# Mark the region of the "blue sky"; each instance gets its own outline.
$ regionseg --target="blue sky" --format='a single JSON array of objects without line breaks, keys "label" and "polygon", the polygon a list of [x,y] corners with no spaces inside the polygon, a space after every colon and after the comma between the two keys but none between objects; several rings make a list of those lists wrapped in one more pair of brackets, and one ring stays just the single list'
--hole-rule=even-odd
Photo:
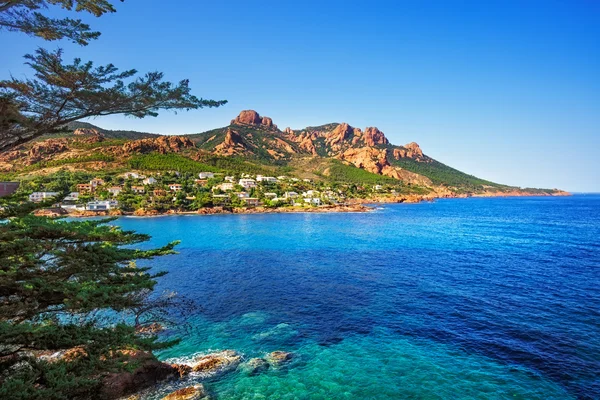
[{"label": "blue sky", "polygon": [[103,34],[100,39],[83,48],[66,42],[46,42],[12,33],[0,32],[0,77],[31,75],[20,57],[40,46],[51,48],[63,47],[67,58],[79,57],[101,63],[113,63],[121,69],[135,68],[142,72],[160,69],[170,81],[188,78],[198,97],[230,100],[223,108],[177,113],[164,112],[157,118],[136,119],[116,116],[89,121],[105,128],[147,131],[167,134],[199,132],[226,125],[241,109],[253,109],[271,118],[281,127],[298,128],[330,122],[347,122],[356,127],[378,126],[395,145],[418,141],[426,154],[460,170],[497,182],[522,186],[557,187],[573,191],[600,191],[600,3],[594,0],[460,1],[450,0],[428,1],[228,1],[210,2],[191,0],[168,2],[153,0],[129,0],[116,4],[117,13],[99,18],[80,16]]}]

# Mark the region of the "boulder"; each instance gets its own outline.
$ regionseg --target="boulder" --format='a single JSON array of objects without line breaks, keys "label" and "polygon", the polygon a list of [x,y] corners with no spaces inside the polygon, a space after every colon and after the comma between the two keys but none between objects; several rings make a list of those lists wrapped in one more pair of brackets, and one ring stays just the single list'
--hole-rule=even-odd
[{"label": "boulder", "polygon": [[200,399],[206,396],[207,394],[206,390],[202,384],[196,384],[196,385],[188,387],[183,388],[175,391],[162,398],[162,400],[191,400]]},{"label": "boulder", "polygon": [[242,358],[240,354],[232,350],[225,350],[223,351],[202,356],[196,359],[192,368],[192,372],[199,373],[205,378],[210,378],[236,369],[240,363]]},{"label": "boulder", "polygon": [[268,360],[270,364],[277,366],[284,364],[288,362],[293,358],[293,354],[289,352],[279,351],[275,351],[270,353],[267,355],[267,360]]},{"label": "boulder", "polygon": [[256,375],[261,373],[269,369],[270,365],[266,359],[262,358],[253,358],[243,365],[244,371],[249,375]]}]

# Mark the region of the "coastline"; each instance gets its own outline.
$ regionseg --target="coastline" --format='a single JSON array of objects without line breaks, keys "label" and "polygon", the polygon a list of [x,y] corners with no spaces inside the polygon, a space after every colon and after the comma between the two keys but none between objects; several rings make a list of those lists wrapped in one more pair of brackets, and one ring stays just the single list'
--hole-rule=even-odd
[{"label": "coastline", "polygon": [[561,191],[550,194],[516,191],[509,192],[489,192],[474,194],[457,194],[453,193],[418,195],[392,196],[378,196],[361,199],[350,199],[347,203],[339,205],[325,205],[309,207],[295,206],[268,208],[260,206],[245,208],[237,208],[217,207],[205,208],[195,211],[185,211],[173,209],[163,212],[152,210],[139,209],[133,212],[125,212],[120,210],[98,211],[81,211],[67,214],[70,217],[81,218],[103,216],[118,216],[153,217],[175,215],[207,215],[230,214],[251,214],[316,213],[339,213],[370,212],[375,210],[375,204],[398,204],[402,203],[413,204],[425,202],[432,202],[438,199],[461,199],[473,197],[482,198],[488,198],[497,197],[501,198],[512,197],[556,197],[571,196],[571,193]]}]

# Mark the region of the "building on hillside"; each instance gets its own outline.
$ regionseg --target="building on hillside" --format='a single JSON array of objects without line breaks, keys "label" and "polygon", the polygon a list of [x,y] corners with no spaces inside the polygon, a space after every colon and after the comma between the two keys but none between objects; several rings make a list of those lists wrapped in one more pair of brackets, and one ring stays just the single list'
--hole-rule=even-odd
[{"label": "building on hillside", "polygon": [[282,180],[286,180],[289,178],[286,176],[278,176],[277,179],[281,181]]},{"label": "building on hillside", "polygon": [[256,181],[253,179],[245,178],[243,178],[239,180],[239,185],[243,187],[247,190],[256,187]]},{"label": "building on hillside", "polygon": [[169,187],[170,190],[174,192],[177,192],[182,190],[182,185],[180,184],[170,184]]},{"label": "building on hillside", "polygon": [[29,200],[36,203],[48,199],[58,196],[61,193],[57,192],[34,192],[29,195]]},{"label": "building on hillside", "polygon": [[273,199],[277,197],[277,194],[275,193],[270,192],[268,193],[264,193],[264,197],[267,198]]},{"label": "building on hillside", "polygon": [[97,187],[102,186],[106,183],[105,182],[103,179],[99,178],[95,178],[90,181],[91,188],[92,186],[92,191],[94,191]]},{"label": "building on hillside", "polygon": [[380,191],[383,190],[383,186],[381,185],[374,185],[373,189],[376,191]]},{"label": "building on hillside", "polygon": [[208,184],[208,180],[206,179],[195,179],[194,181],[196,185],[204,187],[205,186]]},{"label": "building on hillside", "polygon": [[242,199],[247,207],[248,206],[254,207],[259,205],[260,203],[259,199],[257,198],[253,198],[247,197]]},{"label": "building on hillside", "polygon": [[303,181],[307,183],[311,183],[313,181],[310,179],[303,179]]},{"label": "building on hillside", "polygon": [[18,188],[20,184],[19,182],[0,182],[0,197],[3,197],[8,196],[14,193]]},{"label": "building on hillside", "polygon": [[314,205],[316,206],[321,205],[321,200],[320,198],[306,197],[308,198],[304,198],[304,202],[309,204]]},{"label": "building on hillside", "polygon": [[210,172],[200,172],[198,175],[199,178],[202,179],[210,179],[214,178],[214,173]]},{"label": "building on hillside", "polygon": [[153,190],[153,195],[156,196],[166,196],[167,194],[167,192],[163,189],[157,189]]},{"label": "building on hillside", "polygon": [[215,187],[223,191],[229,191],[234,189],[234,184],[230,182],[224,182],[216,186]]},{"label": "building on hillside", "polygon": [[249,198],[250,197],[248,193],[246,192],[240,192],[236,194],[238,198],[242,199],[247,198]]},{"label": "building on hillside", "polygon": [[285,192],[284,194],[284,198],[287,199],[294,199],[298,197],[298,193],[296,192],[291,191],[289,192]]},{"label": "building on hillside", "polygon": [[87,209],[93,211],[104,211],[114,209],[118,207],[118,202],[115,200],[98,200],[94,201],[91,201],[87,203]]},{"label": "building on hillside", "polygon": [[106,190],[113,196],[116,196],[120,194],[123,189],[123,187],[119,186],[112,186],[114,187],[110,187]]},{"label": "building on hillside", "polygon": [[233,176],[225,176],[224,179],[227,183],[228,182],[234,183],[235,181],[235,177]]},{"label": "building on hillside", "polygon": [[137,185],[135,186],[131,186],[131,189],[133,193],[140,194],[144,194],[145,192],[146,191],[144,186],[141,186]]},{"label": "building on hillside", "polygon": [[77,187],[78,193],[81,194],[88,194],[92,192],[92,186],[89,184],[78,184]]},{"label": "building on hillside", "polygon": [[320,197],[320,192],[315,190],[308,190],[301,195],[304,197],[309,197],[311,198]]},{"label": "building on hillside", "polygon": [[271,177],[259,175],[256,176],[256,181],[270,184],[277,183],[278,181],[275,177]]},{"label": "building on hillside", "polygon": [[153,185],[157,183],[157,180],[153,177],[147,177],[142,181],[144,185]]},{"label": "building on hillside", "polygon": [[146,177],[143,175],[141,175],[135,172],[128,172],[122,175],[125,179],[142,179]]}]

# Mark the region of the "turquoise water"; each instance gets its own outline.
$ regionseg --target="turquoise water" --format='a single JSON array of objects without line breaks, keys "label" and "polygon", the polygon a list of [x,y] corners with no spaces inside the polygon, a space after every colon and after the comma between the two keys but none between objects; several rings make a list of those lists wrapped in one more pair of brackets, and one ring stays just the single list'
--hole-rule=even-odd
[{"label": "turquoise water", "polygon": [[[200,304],[202,311],[181,321],[187,332],[180,344],[161,353],[159,358],[183,363],[200,354],[229,349],[241,352],[246,360],[276,350],[292,351],[295,358],[288,364],[251,377],[240,368],[217,379],[202,381],[216,399],[545,399],[600,399],[600,195],[559,198],[460,199],[412,205],[386,205],[372,213],[338,214],[286,214],[148,217],[118,219],[118,225],[152,235],[151,247],[180,238],[179,254],[148,262],[157,270],[170,271],[160,282],[158,290],[174,290]],[[194,377],[145,394],[152,399],[199,379]]]}]

